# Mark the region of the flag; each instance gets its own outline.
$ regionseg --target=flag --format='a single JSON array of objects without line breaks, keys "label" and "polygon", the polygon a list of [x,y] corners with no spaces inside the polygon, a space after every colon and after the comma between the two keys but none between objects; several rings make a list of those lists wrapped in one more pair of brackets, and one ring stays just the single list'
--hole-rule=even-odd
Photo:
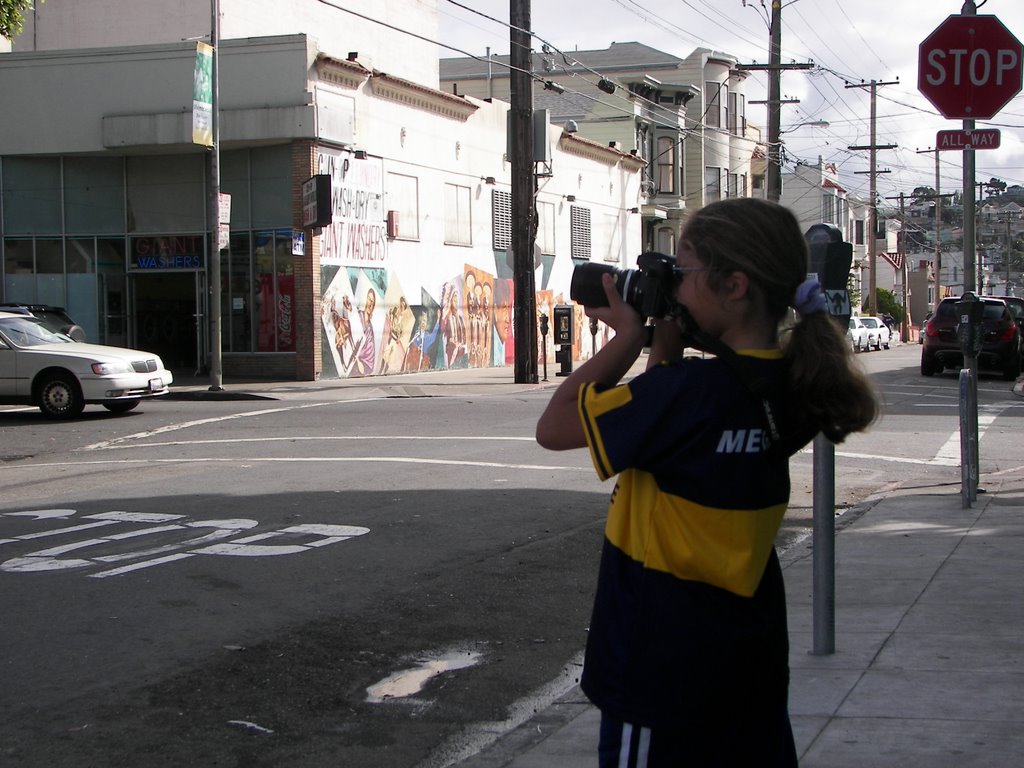
[{"label": "flag", "polygon": [[213,110],[212,100],[213,86],[213,47],[203,42],[197,42],[197,48],[194,73],[192,123],[193,135],[192,139],[194,143],[206,146],[213,146],[213,128],[212,124]]}]

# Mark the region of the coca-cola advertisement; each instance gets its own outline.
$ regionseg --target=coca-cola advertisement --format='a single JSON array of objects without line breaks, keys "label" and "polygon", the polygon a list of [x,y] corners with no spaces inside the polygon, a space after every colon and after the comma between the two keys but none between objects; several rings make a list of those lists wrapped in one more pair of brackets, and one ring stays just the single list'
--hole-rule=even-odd
[{"label": "coca-cola advertisement", "polygon": [[277,293],[275,297],[274,284],[275,275],[263,273],[260,277],[259,296],[259,325],[258,334],[259,351],[264,352],[280,351],[285,352],[295,352],[294,306],[295,302],[294,275],[277,275]]}]

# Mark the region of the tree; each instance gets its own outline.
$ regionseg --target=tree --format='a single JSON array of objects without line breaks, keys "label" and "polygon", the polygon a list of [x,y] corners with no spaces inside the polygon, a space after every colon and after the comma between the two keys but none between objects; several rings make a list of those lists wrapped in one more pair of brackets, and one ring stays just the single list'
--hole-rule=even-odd
[{"label": "tree", "polygon": [[931,187],[927,186],[920,186],[915,188],[911,194],[912,199],[914,204],[920,204],[932,201],[936,194],[936,190]]},{"label": "tree", "polygon": [[[899,323],[903,321],[904,312],[903,308],[898,302],[894,293],[888,290],[882,288],[876,287],[876,303],[879,316],[890,315]],[[862,308],[862,311],[868,311],[868,307],[866,303]]]},{"label": "tree", "polygon": [[[8,40],[12,39],[22,31],[24,13],[34,5],[33,0],[0,0],[0,35]],[[41,3],[45,0],[37,0]]]}]

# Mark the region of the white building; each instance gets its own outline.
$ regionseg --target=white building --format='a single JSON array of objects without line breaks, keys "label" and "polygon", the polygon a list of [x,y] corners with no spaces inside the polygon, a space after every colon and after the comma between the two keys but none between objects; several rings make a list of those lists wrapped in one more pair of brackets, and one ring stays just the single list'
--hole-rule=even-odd
[{"label": "white building", "polygon": [[[230,195],[229,245],[221,253],[224,374],[308,379],[444,367],[502,365],[511,362],[510,188],[505,133],[507,104],[439,91],[437,47],[391,28],[398,27],[429,38],[437,28],[436,0],[364,0],[345,4],[353,12],[311,0],[284,2],[221,0],[219,63],[220,190]],[[193,88],[197,43],[211,28],[209,0],[189,0],[169,6],[154,0],[50,0],[35,7],[9,53],[0,54],[0,88],[6,103],[0,115],[0,230],[2,234],[3,300],[63,304],[94,341],[151,348],[182,373],[203,368],[209,361],[210,151],[193,140]],[[642,245],[632,210],[639,205],[642,161],[632,154],[551,128],[547,133],[554,173],[540,184],[536,305],[566,303],[573,264],[591,258],[627,267]],[[329,175],[332,222],[310,227],[310,179]]]}]

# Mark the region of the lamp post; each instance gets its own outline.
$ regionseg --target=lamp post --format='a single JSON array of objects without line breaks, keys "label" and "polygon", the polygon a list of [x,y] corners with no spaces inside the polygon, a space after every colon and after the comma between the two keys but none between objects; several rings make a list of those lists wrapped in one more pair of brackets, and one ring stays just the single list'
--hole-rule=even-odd
[{"label": "lamp post", "polygon": [[780,136],[784,134],[792,132],[801,127],[818,127],[827,128],[831,125],[829,121],[821,120],[810,120],[799,123],[785,130],[780,131]]},{"label": "lamp post", "polygon": [[209,197],[208,210],[210,233],[210,255],[208,267],[209,285],[209,307],[208,311],[210,335],[210,391],[219,391],[223,389],[222,382],[221,290],[220,220],[219,106],[219,0],[211,0],[212,91],[211,112],[212,146],[209,158]]}]

